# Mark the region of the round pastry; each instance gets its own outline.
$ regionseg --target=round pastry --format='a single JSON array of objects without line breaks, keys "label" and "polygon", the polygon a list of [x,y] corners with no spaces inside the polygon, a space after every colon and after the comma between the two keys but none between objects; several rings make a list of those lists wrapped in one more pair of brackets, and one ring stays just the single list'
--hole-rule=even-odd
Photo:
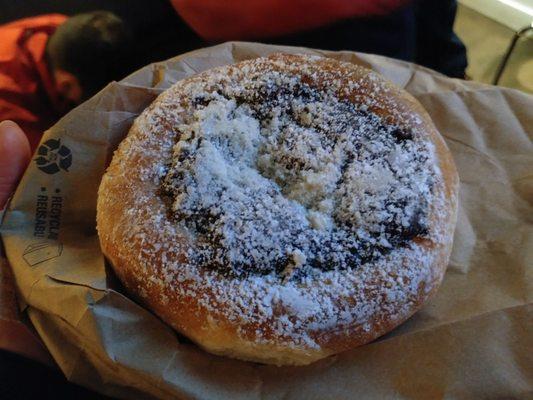
[{"label": "round pastry", "polygon": [[368,69],[335,60],[313,56],[279,54],[213,69],[180,81],[162,94],[136,119],[127,137],[120,145],[100,185],[96,219],[103,252],[128,291],[163,320],[208,351],[241,359],[280,365],[301,365],[364,344],[386,333],[410,317],[434,293],[442,279],[449,256],[456,217],[458,180],[452,157],[426,112],[414,98]]}]

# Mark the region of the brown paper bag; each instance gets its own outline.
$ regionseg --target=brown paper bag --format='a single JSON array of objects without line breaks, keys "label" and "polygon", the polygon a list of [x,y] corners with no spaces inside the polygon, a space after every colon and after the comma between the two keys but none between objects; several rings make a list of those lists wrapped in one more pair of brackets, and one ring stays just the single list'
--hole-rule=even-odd
[{"label": "brown paper bag", "polygon": [[[533,98],[517,91],[450,79],[418,66],[382,57],[344,52],[339,53],[245,43],[229,43],[187,54],[146,67],[121,82],[111,84],[93,98],[72,111],[47,132],[4,217],[2,236],[22,301],[33,324],[68,379],[109,395],[123,398],[274,399],[346,399],[364,398],[431,399],[531,398],[533,394],[532,276],[533,154],[532,148]],[[135,117],[163,91],[176,81],[205,69],[276,52],[320,54],[373,68],[414,95],[423,104],[446,139],[457,164],[461,181],[459,218],[450,265],[440,292],[419,313],[394,331],[375,342],[305,367],[277,367],[254,364],[208,354],[181,338],[155,316],[128,298],[105,265],[95,230],[95,209],[97,188],[106,165],[118,143],[124,138]]]}]

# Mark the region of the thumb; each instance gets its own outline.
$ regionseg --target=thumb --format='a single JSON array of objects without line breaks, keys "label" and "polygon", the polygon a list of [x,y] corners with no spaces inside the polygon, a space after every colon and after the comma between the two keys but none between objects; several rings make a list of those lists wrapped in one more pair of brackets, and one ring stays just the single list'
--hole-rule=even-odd
[{"label": "thumb", "polygon": [[11,121],[8,120],[0,122],[0,210],[4,207],[8,198],[15,189],[19,180],[26,168],[31,156],[29,143],[24,133],[18,125]]}]

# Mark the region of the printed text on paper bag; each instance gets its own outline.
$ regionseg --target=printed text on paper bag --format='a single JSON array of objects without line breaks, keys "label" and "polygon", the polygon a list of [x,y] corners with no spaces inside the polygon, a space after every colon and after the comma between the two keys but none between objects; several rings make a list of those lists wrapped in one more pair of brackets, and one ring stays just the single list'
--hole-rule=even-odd
[{"label": "printed text on paper bag", "polygon": [[43,238],[54,240],[58,240],[63,200],[60,189],[55,189],[53,194],[49,194],[47,188],[41,187],[40,192],[37,196],[35,214],[34,237]]}]

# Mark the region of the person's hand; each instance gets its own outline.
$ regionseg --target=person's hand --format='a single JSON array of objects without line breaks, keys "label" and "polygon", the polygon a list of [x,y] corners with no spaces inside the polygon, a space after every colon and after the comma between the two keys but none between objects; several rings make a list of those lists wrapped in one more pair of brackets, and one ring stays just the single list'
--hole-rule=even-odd
[{"label": "person's hand", "polygon": [[[0,350],[5,350],[17,353],[35,360],[48,364],[52,364],[51,358],[41,342],[29,329],[26,325],[21,322],[15,295],[14,284],[10,269],[6,259],[0,255]],[[11,121],[1,121],[0,126],[0,210],[4,208],[8,199],[15,189],[31,157],[29,143],[24,133],[17,124]]]},{"label": "person's hand", "polygon": [[29,161],[31,156],[29,143],[24,133],[17,124],[11,121],[2,121],[0,124],[0,209],[3,209],[9,197],[13,192]]}]

